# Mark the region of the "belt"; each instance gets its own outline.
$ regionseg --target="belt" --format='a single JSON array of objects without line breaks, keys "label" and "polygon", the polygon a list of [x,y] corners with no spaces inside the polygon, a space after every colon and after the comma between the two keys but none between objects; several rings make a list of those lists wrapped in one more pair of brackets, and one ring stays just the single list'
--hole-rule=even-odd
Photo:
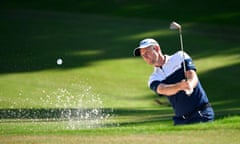
[{"label": "belt", "polygon": [[203,110],[209,107],[211,107],[211,104],[209,103],[207,103],[202,105],[198,107],[197,107],[192,111],[182,116],[183,119],[187,119],[191,117],[195,112],[198,112]]}]

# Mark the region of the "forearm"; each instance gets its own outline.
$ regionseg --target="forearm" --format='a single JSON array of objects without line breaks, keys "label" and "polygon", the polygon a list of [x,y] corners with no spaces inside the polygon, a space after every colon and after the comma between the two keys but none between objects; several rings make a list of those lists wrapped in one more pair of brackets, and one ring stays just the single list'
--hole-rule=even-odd
[{"label": "forearm", "polygon": [[164,84],[162,83],[158,85],[156,90],[157,92],[157,93],[168,96],[171,96],[182,90],[187,92],[188,91],[192,91],[196,86],[198,82],[198,78],[196,72],[192,70],[190,70],[186,72],[186,76],[187,80],[183,80],[177,83],[173,84]]},{"label": "forearm", "polygon": [[157,88],[157,93],[168,96],[171,96],[177,93],[177,92],[181,90],[180,86],[177,82],[176,84],[159,84]]}]

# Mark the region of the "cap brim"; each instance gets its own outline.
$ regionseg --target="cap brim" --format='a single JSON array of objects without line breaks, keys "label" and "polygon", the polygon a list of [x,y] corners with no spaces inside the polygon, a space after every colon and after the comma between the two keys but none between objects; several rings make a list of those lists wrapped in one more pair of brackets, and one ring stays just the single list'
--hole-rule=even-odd
[{"label": "cap brim", "polygon": [[135,48],[133,53],[135,57],[136,56],[141,56],[140,52],[140,48],[138,47],[139,48]]}]

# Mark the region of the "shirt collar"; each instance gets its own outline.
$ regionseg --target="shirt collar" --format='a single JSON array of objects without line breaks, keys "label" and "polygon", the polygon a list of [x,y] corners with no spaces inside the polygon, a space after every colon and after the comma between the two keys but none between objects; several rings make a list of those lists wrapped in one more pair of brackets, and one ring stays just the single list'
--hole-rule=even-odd
[{"label": "shirt collar", "polygon": [[168,55],[164,55],[165,59],[165,61],[163,65],[159,67],[157,66],[154,67],[156,68],[161,68],[162,69],[166,63],[168,63],[170,56]]}]

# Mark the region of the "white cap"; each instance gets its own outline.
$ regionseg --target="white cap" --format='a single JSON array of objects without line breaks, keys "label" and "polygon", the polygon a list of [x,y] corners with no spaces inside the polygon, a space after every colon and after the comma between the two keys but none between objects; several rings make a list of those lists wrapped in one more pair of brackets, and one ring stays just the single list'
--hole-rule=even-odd
[{"label": "white cap", "polygon": [[151,38],[146,38],[148,39],[145,39],[141,41],[140,40],[139,47],[135,48],[133,52],[134,56],[140,56],[140,50],[141,48],[145,48],[151,46],[151,45],[155,45],[159,46],[158,42],[155,40]]}]

